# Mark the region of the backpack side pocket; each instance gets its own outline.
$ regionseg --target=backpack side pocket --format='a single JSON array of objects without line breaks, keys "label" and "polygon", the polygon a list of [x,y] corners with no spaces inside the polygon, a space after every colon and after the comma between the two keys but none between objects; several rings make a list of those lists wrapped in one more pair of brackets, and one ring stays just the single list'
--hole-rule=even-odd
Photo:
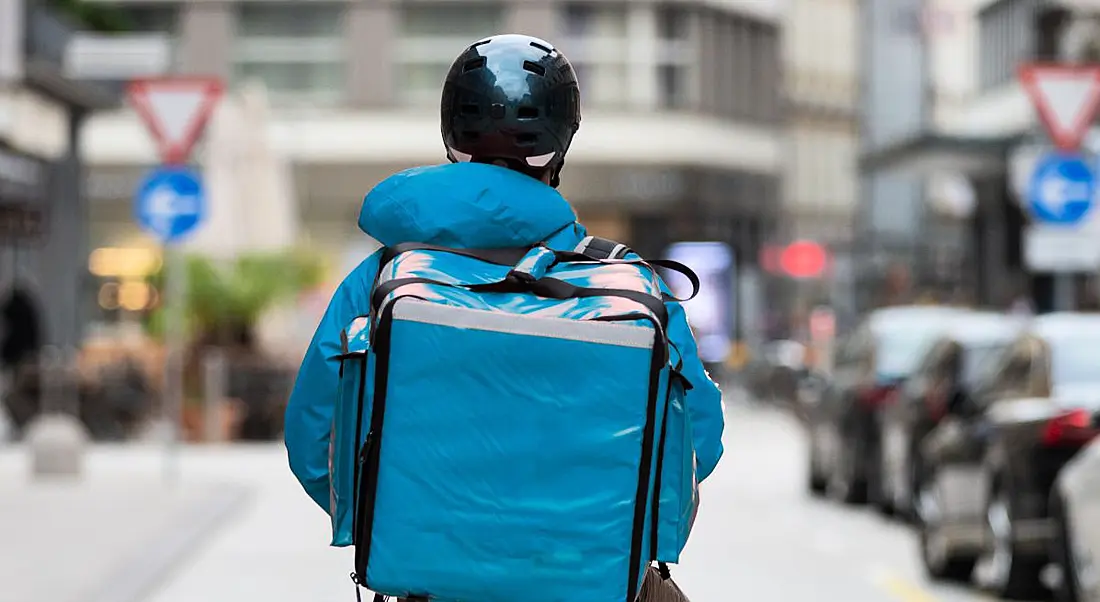
[{"label": "backpack side pocket", "polygon": [[666,423],[664,427],[666,431],[659,497],[659,516],[656,560],[662,562],[677,563],[690,533],[698,500],[698,488],[692,432],[690,417],[685,404],[685,387],[679,374],[673,372],[668,402]]}]

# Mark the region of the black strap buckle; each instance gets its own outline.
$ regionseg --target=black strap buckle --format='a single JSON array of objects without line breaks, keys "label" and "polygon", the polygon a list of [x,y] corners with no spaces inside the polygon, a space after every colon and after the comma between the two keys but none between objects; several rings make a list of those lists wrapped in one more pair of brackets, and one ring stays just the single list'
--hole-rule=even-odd
[{"label": "black strap buckle", "polygon": [[518,284],[531,284],[537,280],[532,274],[521,271],[513,270],[509,271],[505,279],[506,282],[510,282]]}]

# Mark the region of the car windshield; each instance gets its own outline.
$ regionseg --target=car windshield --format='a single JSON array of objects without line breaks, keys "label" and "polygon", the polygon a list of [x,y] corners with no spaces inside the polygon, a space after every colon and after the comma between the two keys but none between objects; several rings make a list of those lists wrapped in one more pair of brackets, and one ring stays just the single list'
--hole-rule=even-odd
[{"label": "car windshield", "polygon": [[968,386],[974,385],[989,364],[993,360],[1005,349],[1006,345],[1002,344],[984,344],[980,345],[969,345],[964,348],[962,355],[963,364],[961,377],[964,384]]},{"label": "car windshield", "polygon": [[876,354],[877,372],[881,375],[893,377],[906,377],[915,370],[923,356],[935,339],[936,333],[933,329],[926,329],[920,330],[914,329],[882,333],[877,337]]},{"label": "car windshield", "polygon": [[1092,383],[1100,383],[1100,337],[1094,336],[1085,337],[1068,337],[1051,342],[1051,373],[1053,384],[1059,386]]}]

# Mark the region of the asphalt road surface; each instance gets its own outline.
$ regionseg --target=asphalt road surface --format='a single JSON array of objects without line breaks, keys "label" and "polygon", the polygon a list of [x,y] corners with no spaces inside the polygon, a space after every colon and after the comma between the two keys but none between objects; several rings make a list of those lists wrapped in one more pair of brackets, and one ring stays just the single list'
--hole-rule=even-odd
[{"label": "asphalt road surface", "polygon": [[[936,586],[923,579],[912,532],[867,511],[809,498],[804,489],[805,446],[800,428],[791,418],[774,411],[749,409],[731,398],[727,418],[726,456],[714,475],[703,486],[701,511],[682,563],[673,567],[673,575],[695,602],[952,602],[991,599],[971,589]],[[351,566],[350,551],[327,549],[327,519],[303,494],[288,473],[282,448],[272,445],[237,451],[197,452],[184,460],[184,474],[233,476],[250,481],[256,492],[252,502],[177,569],[146,602],[239,602],[246,599],[267,602],[351,602],[355,593],[347,576]]]},{"label": "asphalt road surface", "polygon": [[672,574],[682,582],[684,591],[696,602],[719,601],[788,602],[794,600],[861,602],[950,602],[993,600],[976,589],[931,584],[923,575],[913,531],[881,517],[868,509],[850,508],[832,501],[812,499],[805,488],[805,462],[807,451],[801,426],[791,417],[772,410],[751,409],[733,399],[727,410],[726,454],[716,473],[703,485],[700,514],[682,562]]}]

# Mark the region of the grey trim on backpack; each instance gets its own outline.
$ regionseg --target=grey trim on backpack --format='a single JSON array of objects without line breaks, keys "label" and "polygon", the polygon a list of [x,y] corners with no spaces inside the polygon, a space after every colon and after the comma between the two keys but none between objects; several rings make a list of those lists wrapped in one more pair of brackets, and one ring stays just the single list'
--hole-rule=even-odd
[{"label": "grey trim on backpack", "polygon": [[574,320],[566,318],[546,317],[495,312],[451,306],[408,298],[398,300],[393,310],[393,320],[398,320],[520,335],[545,337],[635,348],[652,348],[654,341],[654,331],[651,327],[608,322]]},{"label": "grey trim on backpack", "polygon": [[587,236],[574,248],[574,252],[586,254],[592,242],[596,240],[601,240],[616,243],[607,258],[610,259],[623,259],[629,250],[625,245],[610,240],[592,236]]}]

